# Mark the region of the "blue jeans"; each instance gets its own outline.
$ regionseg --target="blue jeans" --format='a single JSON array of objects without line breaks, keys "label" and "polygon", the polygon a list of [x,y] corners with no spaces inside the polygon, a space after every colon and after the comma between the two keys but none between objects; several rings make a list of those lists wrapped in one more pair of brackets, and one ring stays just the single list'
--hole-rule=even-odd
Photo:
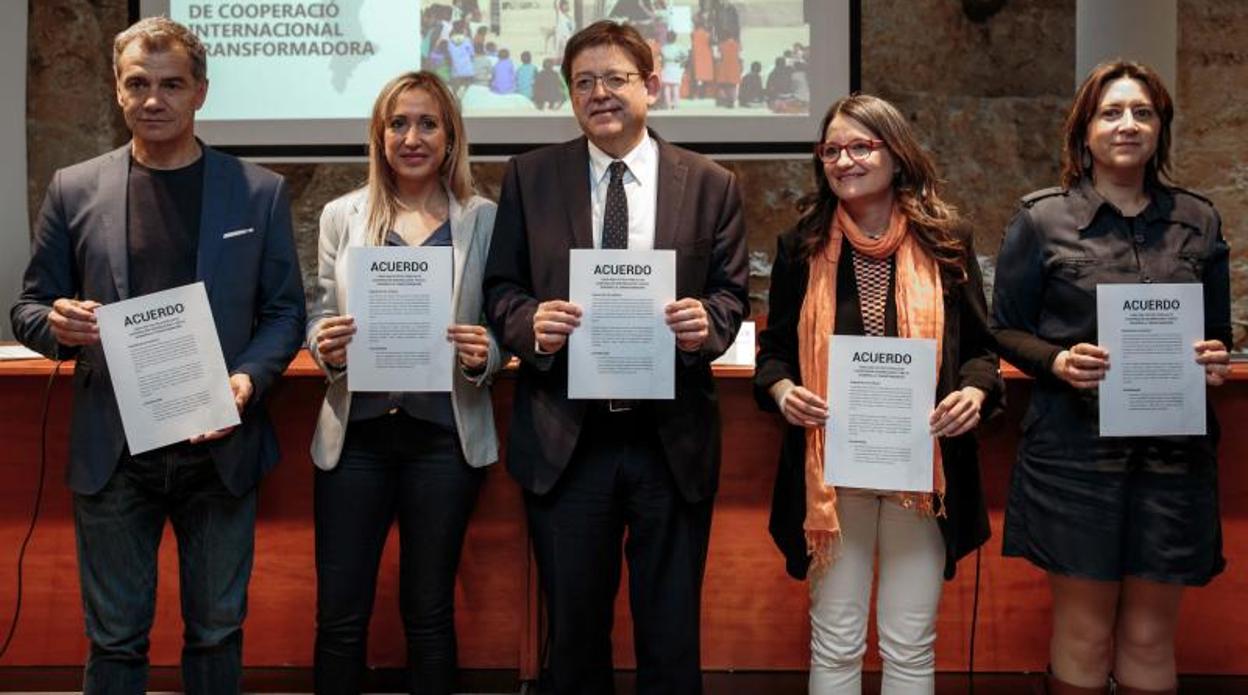
[{"label": "blue jeans", "polygon": [[367,654],[367,632],[372,612],[380,561],[389,530],[397,518],[400,538],[399,607],[406,635],[408,670],[407,692],[423,695],[443,695],[453,691],[456,675],[456,640],[454,628],[454,596],[455,578],[467,525],[485,471],[466,464],[455,432],[400,413],[349,423],[339,464],[331,471],[316,470],[314,490],[317,580],[317,631],[314,660],[315,692],[319,695],[353,695],[360,692]]},{"label": "blue jeans", "polygon": [[135,457],[126,454],[103,490],[93,495],[74,494],[75,527],[86,630],[91,646],[83,683],[85,694],[144,693],[147,684],[149,636],[154,617],[159,546],[166,520],[172,523],[178,547],[181,603],[184,631],[182,658],[183,687],[186,692],[219,695],[241,691],[242,622],[246,611],[246,590],[252,568],[256,511],[256,490],[237,498],[225,488],[205,447],[177,444]]}]

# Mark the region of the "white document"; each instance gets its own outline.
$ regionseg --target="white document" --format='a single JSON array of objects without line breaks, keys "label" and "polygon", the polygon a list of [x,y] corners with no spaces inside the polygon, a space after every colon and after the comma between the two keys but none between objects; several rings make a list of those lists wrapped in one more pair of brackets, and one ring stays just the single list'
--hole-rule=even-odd
[{"label": "white document", "polygon": [[1204,368],[1195,362],[1194,344],[1204,337],[1203,287],[1198,284],[1098,284],[1097,289],[1098,344],[1108,350],[1110,367],[1099,387],[1100,436],[1158,436],[1206,434],[1206,389]]},{"label": "white document", "polygon": [[240,423],[204,283],[198,282],[98,307],[95,312],[101,341],[130,452],[137,454]]},{"label": "white document", "polygon": [[753,321],[746,320],[742,322],[734,341],[728,349],[718,358],[713,361],[712,365],[754,367],[756,354],[755,331],[755,325]]},{"label": "white document", "polygon": [[933,487],[933,439],[930,433],[929,418],[935,402],[936,374],[936,341],[929,339],[912,339],[837,335],[832,337],[829,352],[828,404],[829,412],[825,433],[825,481],[828,485],[891,491],[931,492]]},{"label": "white document", "polygon": [[0,361],[43,359],[42,355],[19,344],[0,344]]},{"label": "white document", "polygon": [[675,337],[664,321],[664,306],[675,299],[675,250],[612,250],[572,249],[570,253],[569,300],[582,308],[581,324],[568,339],[568,398],[574,399],[674,399]]},{"label": "white document", "polygon": [[371,247],[351,247],[348,251],[348,289],[347,312],[354,317],[357,332],[348,346],[348,389],[353,392],[447,392],[451,390],[455,356],[454,344],[446,340],[446,330],[453,322],[452,303],[453,252],[451,247]]}]

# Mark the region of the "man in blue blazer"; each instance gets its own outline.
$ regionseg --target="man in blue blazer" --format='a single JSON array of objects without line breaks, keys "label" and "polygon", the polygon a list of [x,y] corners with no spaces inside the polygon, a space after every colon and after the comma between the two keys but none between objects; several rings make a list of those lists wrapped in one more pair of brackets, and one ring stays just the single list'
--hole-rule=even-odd
[{"label": "man in blue blazer", "polygon": [[[141,693],[146,689],[149,634],[154,614],[158,548],[165,523],[171,521],[178,543],[184,638],[182,673],[187,693],[237,693],[241,684],[241,629],[253,556],[257,482],[278,460],[276,437],[261,402],[300,345],[306,310],[284,182],[279,176],[202,145],[194,136],[194,117],[207,92],[205,48],[186,28],[165,18],[148,18],[117,35],[114,47],[117,98],[133,140],[122,148],[55,173],[37,221],[33,252],[19,300],[10,312],[14,331],[22,343],[54,359],[76,358],[68,483],[74,494],[75,529],[87,635],[91,644],[84,680],[85,693]],[[129,452],[94,316],[95,307],[197,281],[205,284],[242,424],[138,455]]]}]

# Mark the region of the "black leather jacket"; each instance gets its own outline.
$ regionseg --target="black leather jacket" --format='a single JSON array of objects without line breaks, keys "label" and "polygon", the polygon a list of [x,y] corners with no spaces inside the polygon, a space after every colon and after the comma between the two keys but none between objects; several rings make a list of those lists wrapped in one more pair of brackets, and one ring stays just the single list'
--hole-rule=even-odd
[{"label": "black leather jacket", "polygon": [[1132,454],[1165,448],[1159,455],[1172,456],[1177,452],[1213,456],[1218,424],[1209,410],[1209,437],[1191,437],[1100,439],[1096,390],[1078,391],[1053,375],[1050,367],[1060,351],[1080,342],[1097,343],[1096,290],[1097,283],[1201,283],[1204,287],[1205,336],[1231,346],[1229,248],[1222,236],[1220,218],[1208,199],[1179,188],[1161,186],[1150,189],[1151,203],[1134,218],[1126,217],[1085,181],[1073,189],[1049,188],[1027,195],[1008,228],[997,261],[991,324],[1002,357],[1038,380],[1024,422],[1023,454],[1057,462],[1120,470]]}]

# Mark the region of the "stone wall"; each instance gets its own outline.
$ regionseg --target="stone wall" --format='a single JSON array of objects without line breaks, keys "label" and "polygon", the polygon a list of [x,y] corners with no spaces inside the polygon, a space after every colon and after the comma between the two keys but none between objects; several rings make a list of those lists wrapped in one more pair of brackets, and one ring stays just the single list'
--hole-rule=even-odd
[{"label": "stone wall", "polygon": [[[1074,86],[1075,0],[928,0],[909,2],[862,0],[862,89],[892,100],[910,119],[939,164],[946,194],[974,226],[977,248],[989,269],[1003,230],[1021,195],[1057,181],[1059,128]],[[1174,156],[1179,182],[1212,197],[1221,212],[1234,250],[1236,319],[1248,326],[1248,292],[1243,284],[1248,258],[1237,242],[1248,234],[1241,222],[1248,211],[1248,52],[1235,31],[1248,25],[1248,4],[1237,0],[1179,0],[1179,76],[1174,89],[1179,115]],[[126,0],[30,0],[30,45],[28,99],[30,195],[33,215],[54,169],[95,155],[127,140],[112,94],[109,39],[126,23]],[[752,280],[756,311],[765,312],[766,270],[776,235],[795,221],[794,201],[811,186],[811,165],[805,160],[725,161],[742,179],[750,248],[760,275]],[[274,165],[291,183],[296,230],[305,278],[315,275],[316,228],[321,205],[364,181],[365,167],[357,164]],[[503,165],[495,162],[473,165],[483,195],[496,198]],[[986,7],[991,14],[981,21],[972,20],[973,10]]]},{"label": "stone wall", "polygon": [[1248,2],[1237,0],[1180,0],[1178,6],[1178,38],[1175,143],[1172,159],[1176,182],[1211,198],[1223,219],[1223,232],[1231,245],[1232,291],[1236,349],[1248,350],[1248,47],[1243,40],[1248,26]]},{"label": "stone wall", "polygon": [[125,142],[128,136],[115,97],[111,58],[111,38],[127,24],[127,1],[90,2],[83,0],[30,0],[28,26],[27,130],[30,209],[33,220],[47,185],[56,169],[93,157]]}]

